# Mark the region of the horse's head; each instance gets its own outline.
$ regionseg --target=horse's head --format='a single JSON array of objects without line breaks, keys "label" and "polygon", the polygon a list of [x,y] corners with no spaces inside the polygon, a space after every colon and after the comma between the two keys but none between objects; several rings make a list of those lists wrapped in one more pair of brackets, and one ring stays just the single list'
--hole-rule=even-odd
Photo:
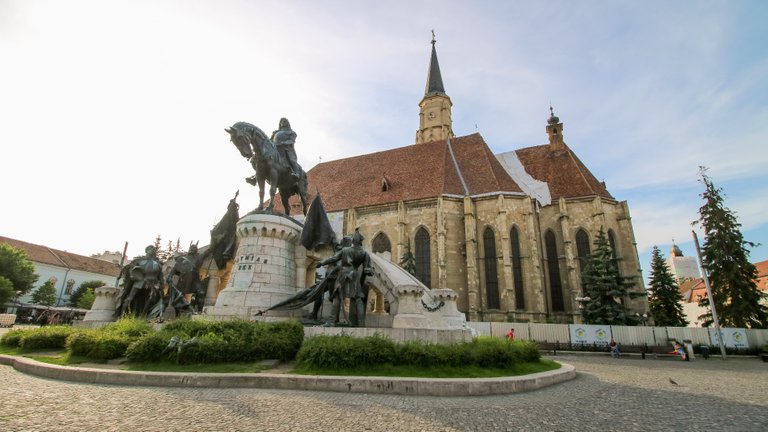
[{"label": "horse's head", "polygon": [[243,157],[249,159],[254,155],[251,145],[249,136],[241,122],[234,124],[231,128],[226,128],[225,130],[230,136],[230,140],[237,148]]}]

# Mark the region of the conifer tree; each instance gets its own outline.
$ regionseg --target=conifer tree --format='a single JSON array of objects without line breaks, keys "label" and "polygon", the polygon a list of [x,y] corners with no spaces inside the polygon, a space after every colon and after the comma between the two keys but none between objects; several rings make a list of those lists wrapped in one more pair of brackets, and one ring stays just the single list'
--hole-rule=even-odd
[{"label": "conifer tree", "polygon": [[620,274],[616,257],[615,259],[605,232],[601,226],[594,243],[595,249],[587,259],[586,265],[582,275],[582,282],[585,296],[589,300],[584,300],[582,314],[586,324],[636,325],[637,321],[629,312],[623,302],[626,297],[636,297],[645,294],[630,292],[635,285],[632,277],[625,277]]},{"label": "conifer tree", "polygon": [[649,293],[649,307],[656,326],[671,327],[684,327],[689,324],[683,312],[683,298],[678,286],[663,257],[658,247],[654,246],[652,251],[651,270],[649,285],[648,289]]},{"label": "conifer tree", "polygon": [[[765,295],[759,291],[755,282],[757,275],[756,267],[748,260],[749,252],[748,248],[756,245],[744,240],[735,213],[725,206],[721,188],[716,188],[708,175],[705,167],[701,167],[701,181],[706,189],[701,195],[705,203],[699,210],[700,217],[698,223],[704,231],[705,238],[701,251],[705,269],[709,277],[713,299],[702,298],[699,305],[708,309],[711,300],[717,310],[720,324],[725,327],[748,328],[768,328],[768,307],[761,303]],[[710,326],[713,321],[710,309],[706,314],[702,315],[704,326]]]},{"label": "conifer tree", "polygon": [[89,289],[90,289],[92,293],[94,289],[102,286],[106,285],[103,281],[99,280],[90,280],[81,283],[75,291],[70,295],[69,300],[69,305],[73,307],[79,307],[80,300]]},{"label": "conifer tree", "polygon": [[38,304],[48,306],[52,306],[56,301],[56,291],[53,279],[49,279],[32,294],[31,303]]},{"label": "conifer tree", "polygon": [[399,266],[412,275],[416,275],[416,266],[415,257],[411,251],[410,246],[410,242],[408,242],[405,248],[405,251],[401,257],[399,264]]}]

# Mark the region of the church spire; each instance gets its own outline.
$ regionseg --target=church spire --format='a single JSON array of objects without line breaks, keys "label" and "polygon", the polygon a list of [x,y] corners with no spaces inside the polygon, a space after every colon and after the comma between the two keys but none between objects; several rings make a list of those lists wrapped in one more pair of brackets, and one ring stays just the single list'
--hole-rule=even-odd
[{"label": "church spire", "polygon": [[451,111],[452,102],[445,92],[436,52],[436,41],[433,29],[431,42],[432,46],[430,62],[425,92],[425,95],[420,103],[419,126],[416,136],[416,144],[434,141],[444,140],[453,136],[452,128]]},{"label": "church spire", "polygon": [[431,42],[432,46],[430,63],[429,68],[425,96],[434,95],[445,95],[445,91],[441,75],[435,47],[436,42],[434,30],[432,30],[432,38]]}]

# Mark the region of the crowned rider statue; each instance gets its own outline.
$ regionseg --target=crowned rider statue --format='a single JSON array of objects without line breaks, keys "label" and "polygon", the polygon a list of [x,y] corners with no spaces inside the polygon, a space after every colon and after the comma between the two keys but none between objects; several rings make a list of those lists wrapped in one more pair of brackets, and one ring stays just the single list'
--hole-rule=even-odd
[{"label": "crowned rider statue", "polygon": [[287,163],[291,171],[292,178],[297,179],[299,178],[299,172],[296,153],[294,147],[296,141],[297,135],[291,128],[290,124],[287,118],[281,118],[279,122],[279,128],[273,132],[271,139],[275,144],[277,149]]}]

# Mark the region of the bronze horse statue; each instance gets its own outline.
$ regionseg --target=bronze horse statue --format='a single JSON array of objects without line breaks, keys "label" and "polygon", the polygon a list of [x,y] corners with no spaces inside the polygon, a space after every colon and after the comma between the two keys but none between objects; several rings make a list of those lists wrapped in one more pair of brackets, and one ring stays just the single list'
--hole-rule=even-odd
[{"label": "bronze horse statue", "polygon": [[298,170],[298,179],[291,175],[291,169],[272,141],[262,130],[255,126],[246,122],[237,122],[230,128],[224,129],[230,136],[231,141],[237,148],[242,156],[248,159],[257,173],[245,180],[252,185],[259,185],[259,200],[258,212],[264,209],[264,192],[265,180],[270,184],[269,196],[270,200],[268,206],[264,211],[268,213],[272,213],[275,201],[275,192],[279,190],[286,215],[290,215],[290,209],[289,198],[295,194],[299,196],[301,201],[304,216],[307,212],[307,174],[299,165]]}]

